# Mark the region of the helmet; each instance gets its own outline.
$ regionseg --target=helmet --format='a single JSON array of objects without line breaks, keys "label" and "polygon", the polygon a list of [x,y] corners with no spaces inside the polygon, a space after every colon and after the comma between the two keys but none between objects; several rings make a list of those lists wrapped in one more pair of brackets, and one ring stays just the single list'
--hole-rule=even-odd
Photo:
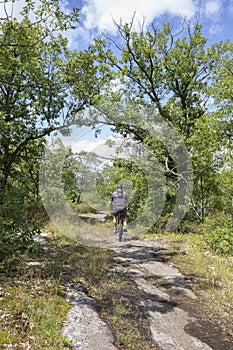
[{"label": "helmet", "polygon": [[117,189],[122,190],[123,190],[123,188],[122,184],[118,184],[117,187]]}]

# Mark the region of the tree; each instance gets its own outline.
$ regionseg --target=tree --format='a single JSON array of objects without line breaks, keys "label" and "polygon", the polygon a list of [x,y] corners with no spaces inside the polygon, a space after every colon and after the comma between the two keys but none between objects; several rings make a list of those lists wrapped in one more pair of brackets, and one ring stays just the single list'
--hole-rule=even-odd
[{"label": "tree", "polygon": [[[233,117],[232,113],[233,107],[233,72],[232,68],[233,60],[233,43],[229,40],[222,44],[221,53],[221,59],[217,65],[216,64],[213,70],[213,83],[210,89],[211,96],[214,98],[215,104],[217,106],[215,114],[219,125],[219,137],[221,141],[221,148],[219,149],[218,156],[221,160],[221,165],[220,170],[217,175],[217,180],[220,193],[219,200],[221,204],[221,208],[231,217],[233,223],[233,200],[232,177],[233,170],[232,166],[233,162],[232,156],[233,152]],[[219,45],[214,45],[212,49],[214,55],[219,49]]]},{"label": "tree", "polygon": [[188,141],[188,147],[191,151],[192,162],[194,169],[194,191],[192,197],[192,208],[196,218],[203,220],[208,213],[213,213],[216,208],[220,209],[219,204],[220,189],[218,185],[218,175],[224,164],[224,160],[221,154],[223,143],[222,141],[220,124],[216,114],[212,113],[208,114],[207,113],[195,122],[195,129],[193,134]]},{"label": "tree", "polygon": [[186,139],[191,135],[195,120],[202,116],[205,111],[206,86],[208,78],[210,74],[211,61],[213,61],[205,48],[206,40],[201,33],[201,27],[196,25],[192,32],[190,26],[184,26],[179,33],[173,34],[169,24],[165,24],[162,30],[153,27],[145,30],[143,26],[139,32],[133,31],[133,20],[130,24],[118,25],[118,30],[122,44],[113,41],[109,38],[107,38],[118,50],[121,57],[117,58],[109,48],[103,54],[102,41],[96,41],[96,48],[100,59],[105,60],[105,63],[113,67],[117,70],[117,74],[124,86],[123,92],[130,101],[136,101],[137,103],[151,105],[156,107],[161,116],[174,124]]},{"label": "tree", "polygon": [[63,13],[60,8],[58,0],[52,1],[40,1],[40,7],[35,7],[34,3],[28,0],[21,13],[21,19],[18,20],[6,12],[5,18],[1,19],[0,36],[0,114],[1,121],[0,128],[0,184],[1,202],[3,203],[5,190],[13,167],[20,162],[27,149],[35,147],[44,142],[44,137],[74,121],[77,111],[82,110],[85,104],[85,100],[72,100],[69,86],[67,82],[67,59],[69,52],[67,48],[67,40],[60,35],[61,31],[76,27],[78,20],[78,11],[68,14]]},{"label": "tree", "polygon": [[212,49],[211,54],[216,56],[216,52],[220,51],[221,55],[221,59],[213,68],[212,85],[210,88],[210,92],[215,101],[215,103],[218,107],[217,109],[219,118],[225,126],[225,137],[232,139],[232,125],[233,117],[232,119],[233,99],[233,85],[232,87],[233,73],[232,67],[233,61],[233,43],[229,40],[225,42],[220,46],[218,45],[213,45]]},{"label": "tree", "polygon": [[[119,34],[116,40],[106,36],[95,43],[96,57],[97,62],[104,62],[115,74],[115,79],[119,80],[119,88],[116,93],[111,95],[111,104],[115,99],[119,100],[123,110],[129,103],[131,104],[154,109],[154,123],[152,117],[149,122],[144,115],[139,123],[138,113],[132,114],[130,118],[119,109],[122,118],[114,116],[116,129],[124,134],[130,133],[134,135],[134,138],[146,144],[148,148],[159,160],[164,165],[164,169],[168,178],[168,185],[176,187],[176,195],[181,187],[181,181],[186,181],[183,175],[190,170],[182,163],[184,159],[178,151],[174,152],[179,160],[174,163],[174,157],[168,149],[169,137],[159,140],[156,134],[152,132],[158,123],[158,115],[173,125],[183,141],[191,160],[195,176],[194,181],[198,185],[195,199],[198,203],[199,217],[204,217],[207,212],[205,208],[216,190],[216,175],[222,165],[216,161],[216,152],[220,151],[223,146],[221,142],[221,129],[218,117],[216,120],[216,111],[220,98],[216,98],[214,107],[210,104],[212,95],[216,96],[218,84],[224,83],[223,76],[228,85],[228,97],[231,93],[229,81],[231,72],[231,56],[232,48],[229,41],[208,45],[207,40],[202,34],[202,25],[196,25],[192,27],[184,22],[180,31],[175,34],[168,22],[160,31],[153,24],[149,29],[142,26],[136,31],[133,19],[130,24],[116,24]],[[103,101],[108,100],[109,92],[103,97]],[[222,66],[221,75],[217,74]],[[206,124],[208,119],[211,121],[210,125]],[[172,149],[176,149],[174,140]],[[224,116],[219,109],[220,117]],[[224,135],[228,134],[225,129]]]}]

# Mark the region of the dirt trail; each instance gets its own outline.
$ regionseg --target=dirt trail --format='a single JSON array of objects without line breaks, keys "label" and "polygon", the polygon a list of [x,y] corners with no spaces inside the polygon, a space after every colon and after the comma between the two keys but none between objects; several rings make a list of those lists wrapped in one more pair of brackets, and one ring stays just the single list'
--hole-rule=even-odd
[{"label": "dirt trail", "polygon": [[[169,247],[165,244],[153,241],[134,239],[126,236],[120,244],[112,234],[107,236],[102,234],[95,237],[93,242],[99,246],[107,246],[118,254],[114,268],[110,273],[117,271],[127,274],[134,280],[144,297],[136,301],[139,311],[149,317],[152,337],[155,343],[159,345],[160,350],[233,350],[233,342],[226,339],[227,335],[217,322],[209,319],[203,321],[195,305],[198,300],[192,289],[192,282],[181,274],[178,269],[163,258],[164,254]],[[109,328],[98,316],[95,301],[82,292],[70,286],[67,297],[74,305],[69,314],[63,330],[64,335],[73,340],[77,349],[84,350],[118,350],[114,345],[114,337]]]}]

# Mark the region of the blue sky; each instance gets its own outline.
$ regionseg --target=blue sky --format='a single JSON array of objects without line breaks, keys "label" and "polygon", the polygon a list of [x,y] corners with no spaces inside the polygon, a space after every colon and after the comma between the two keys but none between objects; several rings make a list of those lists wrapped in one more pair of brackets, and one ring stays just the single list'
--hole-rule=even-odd
[{"label": "blue sky", "polygon": [[[117,23],[121,19],[125,22],[129,22],[135,12],[137,20],[141,22],[144,16],[148,25],[153,22],[159,26],[166,22],[177,23],[185,17],[194,23],[199,19],[199,22],[203,24],[205,36],[212,42],[228,39],[232,39],[233,33],[233,0],[59,0],[64,8],[71,8],[76,7],[80,8],[80,24],[78,29],[69,32],[70,44],[78,49],[86,46],[92,41],[93,37],[102,31],[107,31],[112,34],[116,33],[113,22],[113,18]],[[7,0],[7,4],[0,0],[0,18],[4,18],[4,7],[8,9],[8,15],[12,13],[11,0]],[[14,16],[18,17],[18,13],[25,3],[25,0],[14,0],[13,9]],[[37,5],[40,0],[34,0]]]},{"label": "blue sky", "polygon": [[[147,24],[151,24],[152,22],[161,28],[162,24],[169,21],[172,24],[181,22],[185,17],[194,24],[198,21],[204,26],[203,33],[208,38],[210,43],[228,39],[233,39],[233,0],[60,0],[60,2],[65,9],[72,9],[74,6],[80,8],[80,21],[78,29],[68,32],[67,35],[70,41],[70,48],[80,49],[85,48],[92,42],[94,36],[105,30],[112,35],[116,34],[113,19],[119,23],[120,19],[124,22],[129,22],[132,18],[133,14],[136,13],[136,19],[140,22],[145,18]],[[8,0],[7,5],[0,1],[0,19],[5,16],[4,7],[8,10],[8,15],[12,15],[12,1]],[[20,11],[25,3],[25,0],[16,0],[13,4],[13,16],[18,17]],[[44,0],[34,0],[36,4]]]},{"label": "blue sky", "polygon": [[78,29],[68,35],[71,41],[71,46],[77,49],[85,48],[92,41],[94,36],[106,30],[111,35],[116,35],[113,19],[117,22],[121,19],[125,22],[129,21],[136,12],[136,18],[140,23],[144,17],[147,24],[154,23],[160,28],[163,23],[170,22],[174,24],[181,22],[184,17],[193,23],[200,22],[203,26],[203,30],[204,34],[208,39],[210,43],[233,38],[233,0],[154,0],[67,0],[63,0],[66,7],[80,7],[80,25]]}]

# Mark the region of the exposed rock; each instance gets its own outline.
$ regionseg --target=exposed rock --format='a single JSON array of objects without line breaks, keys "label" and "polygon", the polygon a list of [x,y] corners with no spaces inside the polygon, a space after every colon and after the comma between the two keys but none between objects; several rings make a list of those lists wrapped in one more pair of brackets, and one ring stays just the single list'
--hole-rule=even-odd
[{"label": "exposed rock", "polygon": [[[224,335],[219,342],[220,330],[211,337],[206,335],[204,329],[196,331],[191,329],[201,321],[192,311],[191,307],[186,310],[182,301],[185,300],[186,306],[193,303],[197,297],[191,288],[192,286],[191,281],[181,274],[179,270],[171,264],[164,262],[158,252],[161,250],[166,250],[168,247],[152,241],[127,239],[120,243],[109,234],[109,241],[106,234],[104,241],[102,235],[97,235],[93,238],[99,241],[99,247],[103,241],[104,245],[118,253],[115,267],[109,272],[109,276],[119,272],[127,274],[132,278],[145,296],[140,302],[139,308],[143,314],[148,316],[150,320],[150,327],[153,341],[163,350],[233,350],[229,343],[224,341]],[[99,317],[97,312],[98,306],[95,302],[84,293],[80,293],[73,291],[69,291],[67,298],[71,301],[74,306],[70,311],[63,332],[63,334],[74,341],[76,349],[85,350],[112,350],[117,349],[114,345],[114,338],[108,326]]]},{"label": "exposed rock", "polygon": [[67,301],[69,301],[74,307],[69,311],[66,322],[63,329],[63,335],[67,337],[74,345],[76,349],[85,350],[117,350],[117,348],[113,345],[114,337],[111,331],[107,325],[100,319],[96,310],[97,304],[94,299],[88,297],[85,293],[81,292],[77,292],[75,289],[69,288],[67,296]]}]

